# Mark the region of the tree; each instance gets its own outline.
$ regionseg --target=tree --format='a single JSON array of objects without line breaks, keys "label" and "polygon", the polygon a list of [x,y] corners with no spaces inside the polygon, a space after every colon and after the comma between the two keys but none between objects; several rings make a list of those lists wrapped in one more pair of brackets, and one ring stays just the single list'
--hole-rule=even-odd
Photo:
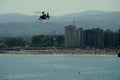
[{"label": "tree", "polygon": [[56,35],[56,39],[57,45],[55,46],[59,47],[63,47],[64,45],[64,36],[62,35],[58,35],[57,37]]},{"label": "tree", "polygon": [[24,47],[26,44],[26,40],[24,38],[14,37],[7,37],[3,39],[4,44],[8,47]]},{"label": "tree", "polygon": [[36,35],[34,36],[33,36],[31,40],[32,40],[32,46],[37,47],[50,47],[54,46],[59,47],[63,47],[64,45],[64,36],[62,35]]},{"label": "tree", "polygon": [[32,46],[37,47],[49,47],[53,45],[53,38],[51,36],[47,35],[36,35],[34,36],[33,36],[31,40],[32,40]]}]

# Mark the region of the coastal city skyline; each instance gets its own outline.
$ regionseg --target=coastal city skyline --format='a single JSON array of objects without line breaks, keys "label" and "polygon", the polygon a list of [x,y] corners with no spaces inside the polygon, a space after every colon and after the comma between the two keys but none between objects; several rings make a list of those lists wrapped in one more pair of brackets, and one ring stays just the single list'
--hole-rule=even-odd
[{"label": "coastal city skyline", "polygon": [[73,25],[69,25],[65,27],[65,35],[64,33],[65,39],[65,47],[70,48],[99,48],[97,49],[102,48],[116,48],[120,46],[120,29],[119,29],[116,31],[111,31],[110,29],[106,30],[104,30],[100,28],[95,28],[87,29],[81,28],[77,28],[77,26]]},{"label": "coastal city skyline", "polygon": [[30,1],[26,0],[0,0],[0,14],[7,13],[12,13],[16,12],[21,13],[32,15],[34,15],[34,12],[39,11],[47,11],[49,12],[54,16],[62,15],[72,13],[76,13],[85,11],[90,10],[94,10],[109,11],[120,11],[120,5],[119,7],[120,1],[120,0],[73,0],[69,1],[61,0],[43,0],[45,1],[41,0],[28,0]]}]

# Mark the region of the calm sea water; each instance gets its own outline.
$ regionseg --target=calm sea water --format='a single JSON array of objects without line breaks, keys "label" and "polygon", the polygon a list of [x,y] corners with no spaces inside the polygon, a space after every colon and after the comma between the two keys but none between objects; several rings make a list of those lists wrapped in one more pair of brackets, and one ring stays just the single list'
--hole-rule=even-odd
[{"label": "calm sea water", "polygon": [[103,56],[81,55],[0,55],[0,80],[120,80],[120,58],[119,58],[115,56]]}]

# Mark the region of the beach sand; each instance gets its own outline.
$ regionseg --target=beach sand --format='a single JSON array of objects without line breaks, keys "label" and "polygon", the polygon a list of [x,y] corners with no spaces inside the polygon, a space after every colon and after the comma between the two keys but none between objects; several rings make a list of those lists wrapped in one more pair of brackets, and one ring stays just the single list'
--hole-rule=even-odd
[{"label": "beach sand", "polygon": [[79,54],[84,55],[88,54],[95,55],[118,55],[118,50],[0,50],[0,54]]}]

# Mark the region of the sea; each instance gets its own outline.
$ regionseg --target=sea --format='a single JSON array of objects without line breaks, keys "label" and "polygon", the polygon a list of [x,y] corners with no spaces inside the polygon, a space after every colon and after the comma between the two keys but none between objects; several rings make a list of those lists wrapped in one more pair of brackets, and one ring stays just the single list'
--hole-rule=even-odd
[{"label": "sea", "polygon": [[1,53],[0,58],[0,80],[120,80],[120,58],[114,55],[8,55],[10,54],[2,55]]}]

